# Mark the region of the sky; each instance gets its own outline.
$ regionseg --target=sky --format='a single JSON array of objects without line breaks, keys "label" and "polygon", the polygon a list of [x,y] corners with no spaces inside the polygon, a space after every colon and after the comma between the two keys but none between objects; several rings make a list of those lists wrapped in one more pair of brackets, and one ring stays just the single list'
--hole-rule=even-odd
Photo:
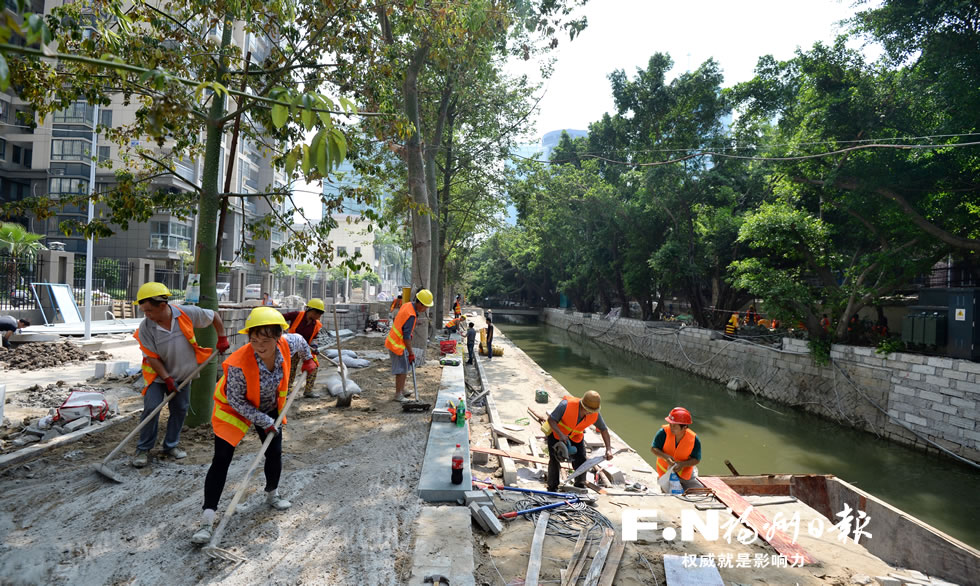
[{"label": "sky", "polygon": [[[553,74],[545,83],[537,119],[538,138],[547,132],[564,128],[587,129],[589,124],[614,108],[608,77],[613,70],[622,69],[632,78],[638,67],[645,68],[650,57],[657,52],[669,53],[675,64],[671,79],[713,57],[722,67],[726,87],[751,79],[759,56],[770,54],[779,59],[790,59],[797,48],[809,49],[816,41],[832,42],[843,29],[838,22],[854,14],[853,0],[695,0],[667,2],[662,0],[591,0],[580,12],[588,17],[588,27],[573,41],[561,37]],[[526,73],[531,77],[534,67],[512,67],[512,73]]]},{"label": "sky", "polygon": [[[759,56],[771,54],[778,59],[790,59],[798,48],[808,49],[817,41],[832,42],[843,29],[838,23],[854,14],[854,0],[689,0],[685,1],[643,0],[591,0],[579,13],[588,17],[588,27],[573,41],[561,36],[552,76],[543,83],[544,94],[536,114],[537,141],[546,132],[566,128],[587,130],[589,124],[614,108],[608,77],[613,70],[622,69],[632,78],[656,51],[668,53],[676,63],[671,78],[713,57],[722,67],[726,87],[751,79]],[[320,219],[321,209],[318,197],[311,193],[298,193],[296,199],[310,219]],[[508,69],[512,75],[527,74],[531,79],[538,80],[537,65],[515,61]],[[319,192],[316,185],[297,185],[298,189]],[[876,6],[880,1],[873,0],[865,6]]]}]

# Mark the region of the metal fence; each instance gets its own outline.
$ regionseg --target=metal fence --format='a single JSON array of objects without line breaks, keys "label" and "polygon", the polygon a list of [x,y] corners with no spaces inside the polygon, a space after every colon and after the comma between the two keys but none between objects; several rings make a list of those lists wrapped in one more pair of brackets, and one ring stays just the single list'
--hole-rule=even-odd
[{"label": "metal fence", "polygon": [[5,251],[0,251],[0,310],[19,309],[29,310],[36,309],[36,301],[30,287],[31,282],[39,282],[43,280],[43,260],[36,254],[29,254],[15,255]]},{"label": "metal fence", "polygon": [[[135,270],[135,264],[110,258],[96,258],[93,262],[92,279],[93,305],[111,305],[113,301],[119,301],[130,302],[135,301],[136,292],[134,280],[131,276]],[[79,306],[84,305],[85,297],[85,277],[86,267],[85,256],[76,256],[74,262],[73,289],[76,301]]]}]

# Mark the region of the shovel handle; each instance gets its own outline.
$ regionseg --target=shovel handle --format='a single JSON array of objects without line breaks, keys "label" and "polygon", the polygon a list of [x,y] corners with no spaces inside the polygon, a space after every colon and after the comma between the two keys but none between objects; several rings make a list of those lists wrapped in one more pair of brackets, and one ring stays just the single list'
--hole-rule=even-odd
[{"label": "shovel handle", "polygon": [[212,361],[210,356],[206,361],[200,364],[178,387],[176,391],[168,394],[162,402],[147,415],[143,417],[141,421],[109,454],[103,461],[103,464],[107,464],[142,428],[149,424],[176,395]]}]

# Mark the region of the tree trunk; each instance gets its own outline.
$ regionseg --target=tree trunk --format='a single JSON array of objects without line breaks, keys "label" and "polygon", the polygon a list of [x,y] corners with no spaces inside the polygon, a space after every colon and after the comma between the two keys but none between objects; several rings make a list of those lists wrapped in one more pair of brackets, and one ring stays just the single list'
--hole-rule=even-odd
[{"label": "tree trunk", "polygon": [[[424,156],[420,133],[420,124],[418,78],[428,52],[427,47],[419,47],[406,70],[403,87],[405,112],[414,129],[405,146],[405,155],[407,164],[409,193],[414,203],[411,214],[412,219],[413,285],[414,290],[433,287],[432,278],[432,225],[428,216],[423,211],[429,206],[430,201],[426,186]],[[429,321],[424,314],[419,316],[413,337],[413,347],[424,349],[429,337]]]},{"label": "tree trunk", "polygon": [[[220,205],[218,189],[221,144],[223,137],[223,126],[218,122],[225,114],[225,94],[214,93],[208,116],[204,162],[198,217],[196,272],[201,273],[199,307],[218,310],[216,286],[217,230],[216,221]],[[210,421],[217,368],[217,363],[211,363],[202,370],[199,378],[191,384],[190,407],[186,421],[187,426],[195,427]],[[228,70],[227,47],[231,44],[233,15],[226,14],[220,49],[221,58],[216,68],[214,80],[223,80]],[[195,330],[196,341],[203,347],[216,348],[217,336],[215,330],[210,326]]]},{"label": "tree trunk", "polygon": [[426,188],[429,196],[430,219],[432,241],[438,245],[431,247],[432,264],[431,268],[433,291],[436,300],[433,315],[436,328],[443,323],[445,301],[444,278],[442,263],[445,257],[444,246],[445,241],[440,225],[440,211],[439,192],[437,188],[437,174],[436,157],[440,149],[447,118],[448,108],[452,91],[451,70],[447,75],[446,84],[442,91],[436,123],[424,151]]}]

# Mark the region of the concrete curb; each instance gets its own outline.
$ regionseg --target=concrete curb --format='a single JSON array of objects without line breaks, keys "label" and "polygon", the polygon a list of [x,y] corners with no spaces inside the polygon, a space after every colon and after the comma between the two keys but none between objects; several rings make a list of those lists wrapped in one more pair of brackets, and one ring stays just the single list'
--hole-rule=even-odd
[{"label": "concrete curb", "polygon": [[[487,412],[491,424],[501,424],[503,423],[497,410],[492,391],[490,387],[488,379],[484,371],[480,355],[477,353],[474,357],[474,361],[481,383],[483,390],[488,391],[485,397]],[[507,486],[515,486],[517,478],[517,468],[514,460],[508,457],[499,457],[501,467],[503,483]],[[500,450],[511,451],[508,440],[496,434],[491,434],[495,439],[495,447]]]},{"label": "concrete curb", "polygon": [[134,415],[142,413],[142,408],[116,417],[96,425],[91,425],[78,431],[61,436],[43,444],[34,445],[0,457],[0,471],[10,466],[24,462],[42,454],[51,449],[78,441],[87,435],[107,429],[125,420],[131,419]]}]

